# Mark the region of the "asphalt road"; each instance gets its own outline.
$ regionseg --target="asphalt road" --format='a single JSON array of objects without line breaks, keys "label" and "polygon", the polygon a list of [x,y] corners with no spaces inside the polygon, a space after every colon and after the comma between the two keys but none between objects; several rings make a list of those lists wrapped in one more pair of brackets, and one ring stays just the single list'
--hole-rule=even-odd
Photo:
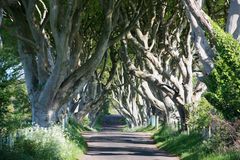
[{"label": "asphalt road", "polygon": [[120,132],[121,126],[114,124],[108,125],[106,124],[101,132],[85,132],[84,135],[87,141],[88,145],[88,150],[87,154],[83,158],[83,160],[179,160],[179,158],[173,156],[163,151],[157,149],[153,141],[150,137],[150,134],[142,133],[138,133]]}]

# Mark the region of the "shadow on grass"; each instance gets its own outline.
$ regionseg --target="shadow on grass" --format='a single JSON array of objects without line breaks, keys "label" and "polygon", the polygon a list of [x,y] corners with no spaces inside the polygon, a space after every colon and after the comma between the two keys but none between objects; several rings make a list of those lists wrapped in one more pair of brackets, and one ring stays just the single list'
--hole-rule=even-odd
[{"label": "shadow on grass", "polygon": [[200,147],[202,143],[203,140],[201,135],[196,133],[192,133],[189,135],[182,133],[177,132],[172,130],[172,129],[167,126],[163,126],[158,132],[153,135],[154,139],[158,146],[158,147],[171,153],[182,157],[183,160],[198,160],[200,157],[200,150],[198,153],[198,149],[201,150]]},{"label": "shadow on grass", "polygon": [[89,129],[81,125],[80,125],[74,121],[72,120],[70,120],[69,123],[68,127],[67,125],[67,129],[66,131],[68,135],[70,140],[75,142],[80,149],[85,153],[87,152],[87,144],[85,140],[81,134],[82,131],[89,131]]}]

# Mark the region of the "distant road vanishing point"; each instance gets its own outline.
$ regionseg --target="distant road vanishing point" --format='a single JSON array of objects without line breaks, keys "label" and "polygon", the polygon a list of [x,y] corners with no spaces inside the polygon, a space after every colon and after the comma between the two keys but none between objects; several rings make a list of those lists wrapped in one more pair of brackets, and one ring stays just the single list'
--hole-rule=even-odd
[{"label": "distant road vanishing point", "polygon": [[121,126],[116,124],[107,125],[105,124],[101,132],[85,132],[84,135],[87,141],[88,145],[88,150],[87,154],[83,158],[83,160],[179,160],[179,158],[171,155],[164,151],[157,149],[153,141],[150,137],[150,134],[144,133],[138,133],[120,132]]}]

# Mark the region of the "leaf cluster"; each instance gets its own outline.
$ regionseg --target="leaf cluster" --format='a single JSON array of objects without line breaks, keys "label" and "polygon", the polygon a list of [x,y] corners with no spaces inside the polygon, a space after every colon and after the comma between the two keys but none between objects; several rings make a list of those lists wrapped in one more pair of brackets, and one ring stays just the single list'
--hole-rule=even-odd
[{"label": "leaf cluster", "polygon": [[231,35],[224,32],[216,23],[212,22],[212,25],[214,30],[215,36],[214,41],[215,39],[215,46],[218,53],[215,59],[215,67],[209,76],[206,81],[208,86],[209,92],[206,97],[212,104],[223,113],[224,117],[230,120],[234,120],[240,117],[240,59],[240,45]]}]

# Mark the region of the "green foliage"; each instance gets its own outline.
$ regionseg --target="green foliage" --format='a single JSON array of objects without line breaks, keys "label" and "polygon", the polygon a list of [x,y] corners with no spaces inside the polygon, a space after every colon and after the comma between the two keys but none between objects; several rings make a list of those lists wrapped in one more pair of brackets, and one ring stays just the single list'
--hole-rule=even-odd
[{"label": "green foliage", "polygon": [[96,120],[93,126],[93,128],[97,130],[98,131],[100,131],[102,128],[103,124],[103,120],[105,113],[104,112],[100,112],[97,116]]},{"label": "green foliage", "polygon": [[223,113],[224,117],[229,120],[234,120],[240,118],[240,60],[240,45],[231,35],[224,32],[216,23],[212,22],[213,27],[215,35],[215,44],[218,54],[215,59],[215,67],[209,76],[206,80],[206,83],[210,92],[206,96],[206,97],[210,103]]},{"label": "green foliage", "polygon": [[29,160],[33,159],[44,160],[75,160],[79,158],[82,153],[86,151],[86,143],[81,135],[81,128],[76,124],[72,124],[64,131],[58,126],[53,126],[47,129],[46,128],[30,127],[20,130],[21,137],[17,138],[17,139],[13,148],[9,148],[5,147],[0,151],[1,159],[18,160],[23,160],[27,159]]},{"label": "green foliage", "polygon": [[101,113],[102,111],[104,115],[110,115],[111,114],[110,111],[110,100],[108,99],[106,99],[103,104],[102,107],[103,105]]},{"label": "green foliage", "polygon": [[21,84],[16,84],[14,83],[5,88],[2,92],[8,92],[8,103],[0,106],[0,119],[1,117],[0,126],[0,131],[1,135],[3,135],[7,133],[12,132],[17,129],[21,128],[27,125],[26,122],[31,120],[30,106],[27,95],[25,85],[18,82]]},{"label": "green foliage", "polygon": [[24,122],[30,119],[30,106],[27,95],[26,88],[23,81],[21,76],[22,72],[22,66],[17,55],[15,48],[11,47],[14,41],[13,39],[11,43],[9,39],[5,38],[4,47],[0,51],[0,120],[1,118],[0,125],[0,136],[2,136],[8,132],[12,132],[18,128],[22,127],[23,123]]},{"label": "green foliage", "polygon": [[214,111],[215,113],[215,110],[213,106],[204,98],[202,98],[197,106],[194,110],[190,112],[188,124],[189,124],[190,128],[200,130],[204,128],[209,126],[212,120],[212,116],[211,116]]},{"label": "green foliage", "polygon": [[[2,48],[4,49],[0,49],[0,101],[1,109],[4,105],[5,106],[10,104],[10,100],[9,97],[10,97],[12,92],[10,92],[8,88],[12,83],[16,81],[16,76],[18,75],[19,71],[19,63],[16,57],[17,56],[12,55],[13,49],[9,48]],[[3,108],[2,110],[4,110]]]},{"label": "green foliage", "polygon": [[219,117],[215,116],[212,121],[212,126],[211,131],[212,129],[212,135],[207,140],[203,142],[203,147],[204,145],[205,152],[209,153],[214,152],[221,153],[232,149],[236,143],[236,142],[239,138],[237,128],[236,129],[233,125],[226,121],[218,118]]},{"label": "green foliage", "polygon": [[219,159],[234,160],[239,159],[240,153],[239,151],[230,151],[224,152],[218,153],[220,152],[215,152],[213,153],[212,151],[213,147],[210,151],[207,147],[206,149],[206,143],[207,141],[202,138],[201,134],[196,133],[192,133],[188,135],[184,133],[179,133],[172,130],[169,127],[163,126],[159,131],[155,133],[153,137],[156,142],[158,147],[171,153],[177,155],[183,160],[215,160]]},{"label": "green foliage", "polygon": [[230,1],[222,0],[215,0],[213,1],[205,1],[206,5],[202,6],[204,7],[204,11],[216,22],[218,23],[218,24],[221,28],[225,28],[227,18],[226,20],[227,15],[228,17],[227,13],[228,15],[227,9],[228,11]]}]

